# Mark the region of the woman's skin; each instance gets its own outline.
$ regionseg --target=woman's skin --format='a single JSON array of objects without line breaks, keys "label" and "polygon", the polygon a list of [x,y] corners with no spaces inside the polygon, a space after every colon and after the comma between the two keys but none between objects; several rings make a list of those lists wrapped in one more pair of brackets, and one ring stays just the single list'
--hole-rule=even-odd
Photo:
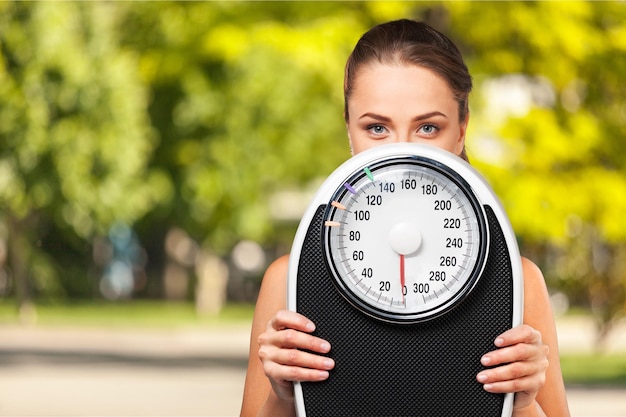
[{"label": "woman's skin", "polygon": [[[362,67],[355,80],[354,89],[348,104],[347,127],[351,149],[354,154],[380,144],[398,142],[427,143],[459,155],[464,147],[468,118],[460,121],[458,104],[446,82],[432,71],[412,64],[386,64],[376,63]],[[283,255],[269,267],[264,277],[257,303],[251,331],[250,357],[244,392],[241,416],[295,416],[292,381],[320,381],[332,377],[333,360],[323,356],[333,348],[329,342],[311,335],[316,325],[305,317],[295,312],[286,310],[286,289],[288,257]],[[522,258],[524,282],[524,324],[504,332],[494,340],[494,350],[475,360],[492,367],[480,372],[475,378],[487,391],[495,393],[516,392],[513,416],[569,416],[559,360],[556,332],[546,286],[540,270],[529,260]]]}]

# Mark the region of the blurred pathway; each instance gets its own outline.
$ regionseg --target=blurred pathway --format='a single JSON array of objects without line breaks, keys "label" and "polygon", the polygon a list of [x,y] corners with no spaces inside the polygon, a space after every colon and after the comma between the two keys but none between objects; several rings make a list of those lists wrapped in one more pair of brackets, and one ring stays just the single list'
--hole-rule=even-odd
[{"label": "blurred pathway", "polygon": [[[248,349],[248,327],[203,330],[199,329],[154,330],[78,329],[0,326],[0,416],[235,416],[239,413]],[[568,396],[573,417],[626,416],[626,390],[605,389],[593,390],[568,386]],[[559,335],[562,352],[587,350],[591,348],[591,324],[584,319],[559,320]],[[626,353],[626,328],[615,331],[609,349]]]}]

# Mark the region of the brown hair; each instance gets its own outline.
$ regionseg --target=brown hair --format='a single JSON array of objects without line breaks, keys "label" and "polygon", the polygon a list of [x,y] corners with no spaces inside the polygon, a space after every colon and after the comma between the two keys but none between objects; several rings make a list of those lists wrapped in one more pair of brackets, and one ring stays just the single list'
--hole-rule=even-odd
[{"label": "brown hair", "polygon": [[[469,113],[468,97],[472,87],[472,80],[459,49],[450,39],[425,23],[405,19],[380,24],[372,28],[361,37],[348,59],[345,70],[344,87],[344,108],[346,123],[349,119],[348,102],[351,95],[355,78],[359,68],[372,62],[410,64],[416,65],[429,69],[437,74],[445,80],[451,89],[458,104],[460,121],[464,121]],[[464,149],[461,156],[467,160]]]}]

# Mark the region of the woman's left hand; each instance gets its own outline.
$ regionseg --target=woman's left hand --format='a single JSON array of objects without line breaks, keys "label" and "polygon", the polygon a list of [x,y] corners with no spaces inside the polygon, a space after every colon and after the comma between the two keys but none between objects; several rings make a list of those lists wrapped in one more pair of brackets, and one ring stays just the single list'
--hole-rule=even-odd
[{"label": "woman's left hand", "polygon": [[482,365],[492,368],[480,372],[477,376],[477,380],[483,384],[486,391],[494,393],[515,393],[514,409],[518,409],[530,406],[534,402],[538,392],[544,384],[546,379],[546,371],[549,364],[548,359],[549,347],[543,343],[541,333],[530,326],[525,324],[509,330],[497,337],[494,344],[499,348],[486,354],[481,358]]}]

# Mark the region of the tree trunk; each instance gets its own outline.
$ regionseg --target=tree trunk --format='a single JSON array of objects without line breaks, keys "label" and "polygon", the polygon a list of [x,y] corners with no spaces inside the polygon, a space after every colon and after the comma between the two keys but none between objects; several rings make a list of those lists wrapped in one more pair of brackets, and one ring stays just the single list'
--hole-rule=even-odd
[{"label": "tree trunk", "polygon": [[30,281],[29,270],[30,249],[29,241],[25,233],[26,228],[25,226],[28,221],[28,216],[25,220],[21,220],[9,215],[7,224],[9,233],[8,240],[9,262],[10,269],[12,273],[19,317],[20,322],[24,324],[33,324],[36,320],[36,311],[32,299],[32,286]]}]

